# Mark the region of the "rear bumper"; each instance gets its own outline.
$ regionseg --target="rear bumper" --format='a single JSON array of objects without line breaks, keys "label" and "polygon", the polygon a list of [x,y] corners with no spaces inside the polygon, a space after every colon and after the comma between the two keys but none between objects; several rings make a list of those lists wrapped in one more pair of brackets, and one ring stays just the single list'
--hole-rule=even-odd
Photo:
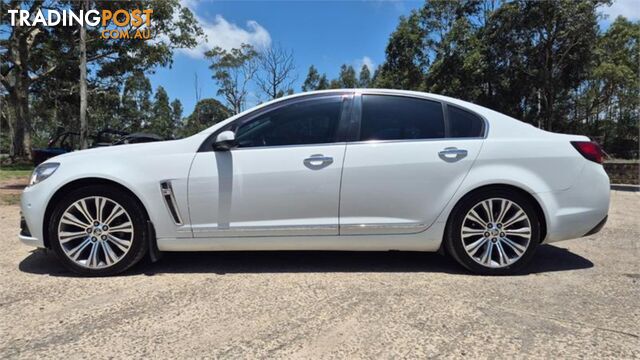
[{"label": "rear bumper", "polygon": [[592,229],[583,236],[589,236],[597,233],[603,228],[607,221],[608,217],[609,216],[605,216],[605,218]]},{"label": "rear bumper", "polygon": [[547,236],[543,243],[548,243],[582,237],[600,231],[606,222],[610,200],[610,186],[609,179],[602,166],[598,164],[589,162],[584,167],[578,175],[574,184],[567,190],[535,194],[544,209],[547,222]]}]

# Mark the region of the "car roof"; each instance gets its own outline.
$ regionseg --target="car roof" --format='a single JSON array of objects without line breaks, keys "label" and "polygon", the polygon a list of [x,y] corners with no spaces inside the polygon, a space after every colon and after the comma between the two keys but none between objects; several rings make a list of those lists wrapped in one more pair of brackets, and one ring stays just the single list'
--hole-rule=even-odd
[{"label": "car roof", "polygon": [[320,90],[297,93],[272,100],[246,110],[201,132],[210,134],[213,130],[221,127],[232,121],[249,113],[268,106],[289,100],[306,97],[313,97],[314,95],[333,94],[339,95],[344,94],[370,94],[389,95],[413,97],[443,102],[448,104],[455,105],[475,113],[484,118],[489,127],[489,133],[492,137],[499,136],[497,137],[510,136],[515,132],[532,134],[543,132],[529,124],[485,107],[470,102],[447,96],[430,93],[416,91],[392,89],[368,88],[343,88],[339,89]]}]

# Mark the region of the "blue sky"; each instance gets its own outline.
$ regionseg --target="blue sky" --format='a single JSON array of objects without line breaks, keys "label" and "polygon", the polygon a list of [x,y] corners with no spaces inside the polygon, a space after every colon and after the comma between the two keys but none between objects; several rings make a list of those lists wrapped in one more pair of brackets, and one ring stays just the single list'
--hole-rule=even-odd
[{"label": "blue sky", "polygon": [[[336,78],[341,64],[350,64],[359,69],[363,62],[376,66],[384,60],[384,50],[389,36],[396,26],[401,15],[409,13],[411,9],[419,7],[422,2],[360,1],[338,2],[279,2],[209,1],[205,2],[183,1],[197,16],[207,35],[208,41],[194,50],[176,51],[172,68],[159,68],[150,78],[154,88],[161,84],[172,98],[178,98],[183,104],[185,117],[191,113],[195,104],[194,74],[197,73],[202,91],[202,98],[215,97],[216,87],[202,53],[207,49],[217,45],[227,48],[236,47],[244,41],[256,46],[278,44],[285,48],[293,50],[298,78],[293,87],[298,93],[311,63],[330,78]],[[259,101],[254,94],[249,100],[248,107]]]},{"label": "blue sky", "polygon": [[[384,60],[384,50],[389,36],[398,23],[398,18],[421,6],[422,2],[416,1],[210,1],[180,0],[193,11],[207,35],[207,41],[201,42],[197,48],[176,51],[172,68],[158,68],[155,74],[149,76],[155,89],[160,85],[166,89],[171,99],[178,98],[184,105],[184,117],[191,113],[195,104],[194,74],[198,75],[201,98],[216,97],[216,88],[206,61],[201,54],[216,45],[229,49],[247,43],[260,47],[275,44],[294,51],[297,79],[293,87],[298,93],[310,65],[314,65],[331,79],[337,76],[341,64],[349,64],[359,69],[364,62],[375,67]],[[610,7],[602,9],[612,19],[621,14],[635,20],[640,19],[640,0],[618,0]],[[251,106],[262,100],[253,93],[246,106]],[[601,27],[606,28],[611,20],[602,20]]]}]

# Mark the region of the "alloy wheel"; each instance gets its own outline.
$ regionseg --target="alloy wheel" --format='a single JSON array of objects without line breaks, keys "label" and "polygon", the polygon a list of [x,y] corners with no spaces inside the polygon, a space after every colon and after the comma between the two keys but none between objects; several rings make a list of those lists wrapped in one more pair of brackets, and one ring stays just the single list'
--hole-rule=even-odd
[{"label": "alloy wheel", "polygon": [[473,206],[467,213],[462,223],[461,234],[462,243],[467,254],[477,263],[488,268],[501,268],[506,267],[518,261],[525,253],[530,244],[532,233],[531,222],[525,211],[517,204],[510,200],[502,198],[491,198],[482,201]]},{"label": "alloy wheel", "polygon": [[58,226],[58,238],[62,249],[67,257],[75,263],[83,267],[91,269],[98,269],[112,266],[122,260],[131,248],[134,237],[134,229],[132,219],[122,205],[108,198],[100,196],[89,196],[76,201],[65,210],[60,219]]}]

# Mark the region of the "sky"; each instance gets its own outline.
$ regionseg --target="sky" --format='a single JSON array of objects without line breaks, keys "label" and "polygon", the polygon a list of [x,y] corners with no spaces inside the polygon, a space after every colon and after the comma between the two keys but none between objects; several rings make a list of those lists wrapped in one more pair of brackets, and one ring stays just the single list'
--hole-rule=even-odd
[{"label": "sky", "polygon": [[[397,26],[399,17],[421,6],[422,2],[418,1],[211,1],[181,0],[182,4],[192,10],[207,36],[207,41],[201,41],[195,49],[179,49],[175,52],[173,64],[170,68],[158,68],[150,77],[154,90],[160,85],[164,87],[171,99],[177,98],[183,103],[185,117],[192,112],[196,101],[195,75],[197,75],[201,98],[216,97],[216,88],[209,65],[202,53],[215,46],[230,49],[246,43],[259,47],[278,45],[293,51],[295,62],[297,78],[293,85],[294,92],[299,92],[310,65],[314,65],[321,73],[326,73],[329,79],[337,77],[341,64],[353,65],[358,72],[363,63],[373,69],[384,60],[384,52],[389,36]],[[602,8],[602,12],[609,17],[600,21],[601,28],[605,29],[616,16],[623,15],[633,20],[640,20],[640,0],[616,0],[612,6]],[[265,100],[256,91],[252,91],[247,102],[247,108]]]}]

